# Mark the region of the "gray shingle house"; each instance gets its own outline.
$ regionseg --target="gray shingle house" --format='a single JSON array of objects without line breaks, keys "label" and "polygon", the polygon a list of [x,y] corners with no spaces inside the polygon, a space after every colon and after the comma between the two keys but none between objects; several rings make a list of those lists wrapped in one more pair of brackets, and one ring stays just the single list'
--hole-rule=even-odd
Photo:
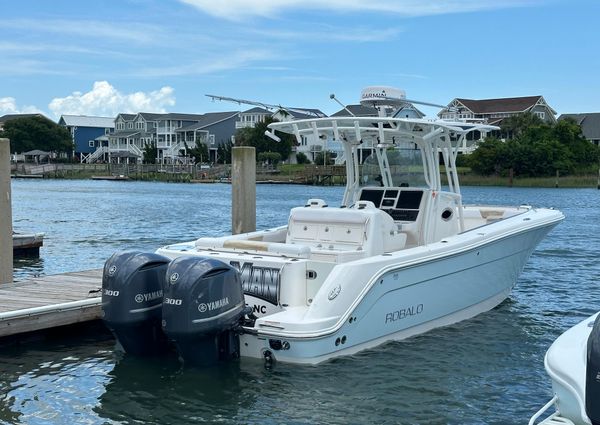
[{"label": "gray shingle house", "polygon": [[581,126],[583,136],[592,143],[596,145],[600,146],[600,113],[578,113],[576,114],[563,114],[559,116],[558,120],[569,118],[573,119],[577,124]]},{"label": "gray shingle house", "polygon": [[99,148],[87,158],[87,162],[106,161],[121,163],[138,163],[142,161],[146,145],[157,146],[157,163],[184,163],[189,160],[186,155],[188,148],[194,148],[197,142],[206,143],[212,155],[210,160],[216,160],[216,152],[219,145],[230,140],[235,132],[235,124],[238,119],[239,112],[233,112],[198,114],[170,113],[150,113],[142,112],[135,114],[120,113],[114,120],[115,131],[107,135],[108,144]]},{"label": "gray shingle house", "polygon": [[443,119],[456,120],[463,120],[467,122],[481,122],[493,125],[499,125],[504,118],[528,112],[534,114],[544,121],[551,123],[556,122],[556,111],[549,106],[541,95],[536,96],[518,97],[479,100],[460,98],[456,98],[449,103],[448,106],[438,113],[438,116]]}]

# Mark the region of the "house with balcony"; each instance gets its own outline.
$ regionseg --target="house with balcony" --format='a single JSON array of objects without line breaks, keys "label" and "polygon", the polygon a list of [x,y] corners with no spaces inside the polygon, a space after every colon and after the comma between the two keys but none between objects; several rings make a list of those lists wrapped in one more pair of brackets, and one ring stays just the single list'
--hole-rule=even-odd
[{"label": "house with balcony", "polygon": [[240,116],[240,112],[236,111],[230,111],[228,112],[218,112],[206,113],[196,122],[180,128],[176,129],[176,138],[177,142],[176,149],[179,149],[180,153],[185,155],[188,148],[194,148],[199,143],[203,143],[208,147],[209,158],[202,162],[217,162],[217,155],[219,147],[229,142],[234,143],[235,133]]},{"label": "house with balcony", "polygon": [[71,134],[74,147],[74,156],[78,157],[83,163],[88,156],[102,146],[103,141],[108,141],[108,135],[114,131],[115,122],[113,117],[90,116],[80,115],[62,115],[57,123],[67,128]]},{"label": "house with balcony", "polygon": [[272,117],[273,113],[267,109],[258,107],[255,107],[248,110],[239,113],[239,119],[236,123],[236,129],[251,127],[252,129],[258,122],[264,122],[267,117]]},{"label": "house with balcony", "polygon": [[[438,113],[438,117],[445,120],[462,121],[473,123],[481,123],[500,126],[504,119],[524,113],[531,113],[547,123],[555,123],[557,112],[549,106],[542,95],[532,96],[476,100],[472,99],[458,98],[453,99],[447,106]],[[459,150],[460,153],[470,153],[477,148],[477,143],[490,135],[503,139],[511,137],[498,131],[486,132],[476,132],[468,134]]]},{"label": "house with balcony", "polygon": [[235,132],[235,124],[239,116],[239,111],[232,112],[199,114],[167,113],[150,113],[142,112],[135,114],[120,113],[114,120],[114,131],[106,136],[108,140],[106,146],[100,144],[98,149],[86,158],[87,162],[103,161],[117,163],[138,163],[142,161],[146,146],[155,146],[157,150],[156,164],[188,163],[187,150],[195,147],[197,142],[206,143],[215,161],[216,153],[219,145],[231,140]]},{"label": "house with balcony", "polygon": [[589,141],[595,145],[600,146],[600,113],[575,113],[571,114],[563,114],[558,117],[558,121],[569,118],[574,120],[581,128],[583,136]]},{"label": "house with balcony", "polygon": [[556,123],[556,111],[548,105],[542,95],[533,96],[474,100],[475,99],[456,98],[451,101],[446,108],[442,109],[438,114],[439,118],[449,120],[461,120],[467,122],[472,122],[483,123],[493,125],[500,125],[503,119],[516,115],[526,113],[531,113],[547,123]]}]

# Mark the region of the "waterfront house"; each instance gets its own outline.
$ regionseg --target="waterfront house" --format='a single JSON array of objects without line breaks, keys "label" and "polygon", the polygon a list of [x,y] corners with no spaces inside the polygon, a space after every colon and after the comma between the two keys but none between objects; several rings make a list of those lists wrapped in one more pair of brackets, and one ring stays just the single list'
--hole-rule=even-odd
[{"label": "waterfront house", "polygon": [[[239,115],[238,111],[227,112],[199,114],[171,113],[150,113],[142,112],[135,114],[120,113],[114,120],[114,132],[98,138],[98,149],[86,159],[87,162],[106,161],[117,163],[139,163],[143,160],[144,152],[147,146],[156,147],[155,163],[168,164],[176,163],[181,164],[189,163],[190,159],[187,154],[187,150],[195,147],[197,142],[205,143],[208,147],[211,156],[206,161],[216,161],[216,151],[221,144],[232,140]],[[103,140],[108,141],[104,146]]]},{"label": "waterfront house", "polygon": [[595,145],[600,146],[600,113],[576,113],[572,114],[563,114],[559,116],[558,120],[569,118],[573,119],[581,128],[583,136],[589,141]]},{"label": "waterfront house", "polygon": [[[480,123],[501,126],[503,119],[525,113],[531,113],[547,123],[556,123],[556,111],[548,105],[542,95],[533,96],[473,100],[475,99],[455,98],[447,106],[438,113],[438,117],[445,120],[462,121],[473,123]],[[485,132],[474,132],[465,139],[463,144],[459,149],[459,153],[470,153],[477,147],[477,143],[489,135],[503,139],[508,136],[496,131],[491,133]]]},{"label": "waterfront house", "polygon": [[524,113],[531,113],[537,116],[542,120],[549,123],[556,123],[556,111],[548,105],[542,95],[533,96],[474,100],[475,99],[456,98],[451,101],[446,108],[442,109],[438,114],[441,119],[454,120],[460,120],[473,123],[481,123],[493,125],[500,125],[503,119],[516,115]]},{"label": "waterfront house", "polygon": [[258,107],[255,107],[245,111],[239,113],[239,119],[236,123],[236,129],[245,128],[249,127],[253,128],[257,123],[264,122],[267,117],[272,117],[273,113],[267,109]]},{"label": "waterfront house", "polygon": [[187,150],[195,147],[199,142],[204,144],[208,147],[209,158],[203,160],[203,162],[217,162],[217,155],[219,147],[229,142],[234,143],[234,137],[240,114],[237,110],[227,112],[215,112],[203,114],[197,122],[178,128],[175,132],[179,151],[185,155]]},{"label": "waterfront house", "polygon": [[74,147],[74,156],[79,157],[80,161],[84,162],[88,156],[99,148],[102,142],[100,138],[108,135],[114,131],[114,118],[110,117],[75,115],[62,115],[59,120],[58,124],[67,128],[71,134]]}]

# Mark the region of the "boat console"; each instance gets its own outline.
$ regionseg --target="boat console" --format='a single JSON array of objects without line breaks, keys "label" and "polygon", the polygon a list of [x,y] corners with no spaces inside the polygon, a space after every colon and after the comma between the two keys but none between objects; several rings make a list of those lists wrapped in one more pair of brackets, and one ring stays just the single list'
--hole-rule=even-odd
[{"label": "boat console", "polygon": [[423,200],[424,189],[394,188],[379,188],[367,187],[362,189],[359,198],[361,200],[371,201],[378,208],[387,213],[396,221],[402,221],[413,222],[417,221]]}]

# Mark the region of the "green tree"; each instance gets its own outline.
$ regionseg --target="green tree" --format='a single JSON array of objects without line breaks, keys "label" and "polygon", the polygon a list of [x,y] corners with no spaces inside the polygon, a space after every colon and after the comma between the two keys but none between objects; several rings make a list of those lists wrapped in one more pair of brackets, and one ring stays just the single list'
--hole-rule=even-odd
[{"label": "green tree", "polygon": [[29,117],[17,118],[6,122],[0,136],[1,137],[10,138],[11,152],[20,153],[36,149],[45,151],[70,153],[74,148],[71,133],[65,128],[44,117],[36,116]]},{"label": "green tree", "polygon": [[517,114],[503,119],[501,125],[501,133],[508,139],[520,137],[519,136],[524,132],[533,128],[548,127],[541,118],[529,112],[527,113]]},{"label": "green tree", "polygon": [[235,137],[237,147],[238,146],[251,146],[255,147],[257,156],[261,153],[266,152],[276,152],[280,154],[283,161],[287,160],[292,150],[292,147],[295,142],[295,137],[292,135],[284,133],[277,133],[277,135],[282,140],[278,142],[265,135],[265,133],[268,129],[268,125],[276,121],[269,117],[262,122],[257,123],[253,128],[249,127],[243,128],[237,131]]},{"label": "green tree", "polygon": [[296,155],[296,160],[298,164],[310,164],[310,160],[308,158],[303,152],[297,152]]},{"label": "green tree", "polygon": [[270,165],[277,165],[281,160],[281,155],[277,152],[262,152],[256,156],[259,162],[265,162]]},{"label": "green tree", "polygon": [[472,170],[477,174],[486,175],[498,174],[504,167],[503,158],[507,151],[505,143],[496,138],[486,138],[469,157],[468,162]]},{"label": "green tree", "polygon": [[327,165],[333,165],[335,161],[334,160],[334,153],[330,151],[327,151],[323,152],[318,152],[316,156],[315,157],[314,164],[317,165],[324,165],[324,163]]},{"label": "green tree", "polygon": [[574,120],[562,120],[555,124],[545,124],[537,117],[530,114],[525,115],[512,117],[503,124],[503,130],[513,136],[505,142],[490,138],[485,140],[469,157],[467,162],[474,172],[484,175],[505,175],[512,169],[515,175],[537,177],[554,175],[557,171],[563,174],[567,174],[579,172],[589,172],[597,166],[600,159],[600,148],[592,144],[583,137],[579,126]]},{"label": "green tree", "polygon": [[144,144],[143,157],[142,162],[145,164],[154,164],[156,161],[158,155],[158,151],[157,147],[156,142],[145,142]]},{"label": "green tree", "polygon": [[572,161],[579,167],[589,167],[593,166],[595,168],[600,160],[600,148],[584,138],[581,128],[572,118],[567,118],[556,123],[552,130],[552,136],[570,151]]},{"label": "green tree", "polygon": [[216,162],[220,164],[230,164],[231,162],[231,157],[232,143],[228,141],[218,146],[217,153],[217,160]]},{"label": "green tree", "polygon": [[196,164],[201,164],[209,161],[209,153],[207,145],[198,140],[197,140],[194,148],[187,148],[187,151],[190,156],[195,158]]}]

